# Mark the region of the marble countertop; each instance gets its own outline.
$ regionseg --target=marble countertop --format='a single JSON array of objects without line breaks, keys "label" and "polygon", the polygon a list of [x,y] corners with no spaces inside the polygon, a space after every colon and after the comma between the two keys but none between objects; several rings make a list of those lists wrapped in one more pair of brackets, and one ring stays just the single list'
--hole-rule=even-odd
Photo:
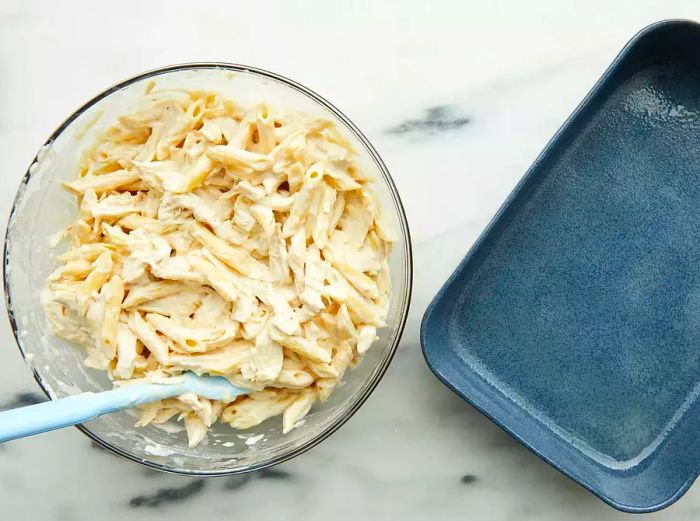
[{"label": "marble countertop", "polygon": [[[0,510],[5,520],[155,520],[166,514],[172,521],[204,515],[234,519],[360,519],[609,520],[623,517],[526,450],[437,381],[426,367],[419,349],[418,328],[425,307],[544,145],[624,44],[639,29],[656,19],[699,17],[697,1],[657,1],[415,2],[232,2],[227,0],[148,2],[124,1],[107,3],[4,0],[0,5],[0,147],[4,189],[0,191],[0,214],[6,219],[16,187],[34,153],[57,124],[89,97],[125,77],[159,66],[186,61],[229,61],[259,66],[295,79],[332,101],[365,132],[388,164],[406,206],[415,252],[415,286],[409,321],[398,353],[381,384],[361,410],[331,438],[294,460],[257,474],[204,480],[157,473],[120,459],[94,445],[74,428],[0,446]],[[6,318],[0,321],[0,409],[42,399],[17,351]],[[692,521],[700,516],[700,486],[696,485],[680,502],[651,518]]]}]

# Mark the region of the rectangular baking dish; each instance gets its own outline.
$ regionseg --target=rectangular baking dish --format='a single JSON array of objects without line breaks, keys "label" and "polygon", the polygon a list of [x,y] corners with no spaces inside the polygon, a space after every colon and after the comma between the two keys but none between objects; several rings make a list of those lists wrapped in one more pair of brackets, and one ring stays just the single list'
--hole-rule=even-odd
[{"label": "rectangular baking dish", "polygon": [[695,480],[700,456],[700,410],[697,399],[700,392],[700,25],[689,21],[665,21],[649,26],[632,39],[539,156],[425,313],[420,338],[428,365],[443,382],[539,456],[619,510],[646,513],[666,507],[683,494]]}]

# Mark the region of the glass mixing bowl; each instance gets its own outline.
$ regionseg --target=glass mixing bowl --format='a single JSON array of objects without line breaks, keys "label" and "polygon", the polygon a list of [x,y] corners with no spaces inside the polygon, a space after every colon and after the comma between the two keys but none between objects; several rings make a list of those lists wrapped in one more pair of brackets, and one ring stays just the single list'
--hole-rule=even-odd
[{"label": "glass mixing bowl", "polygon": [[[176,426],[135,428],[136,412],[126,411],[103,416],[78,427],[90,438],[118,455],[159,470],[192,475],[226,475],[256,470],[284,461],[301,453],[325,439],[353,415],[377,385],[394,355],[407,317],[412,281],[411,246],[406,218],[395,186],[382,160],[369,142],[350,120],[323,98],[297,83],[272,73],[245,66],[216,63],[197,63],[162,68],[133,77],[99,94],[70,116],[53,134],[39,152],[20,185],[11,213],[5,242],[4,281],[9,318],[20,350],[40,386],[51,399],[88,391],[100,391],[112,388],[106,373],[84,368],[82,350],[49,334],[40,300],[40,294],[46,277],[56,266],[55,256],[61,249],[50,247],[50,237],[74,219],[76,212],[74,199],[60,187],[60,181],[75,179],[81,152],[121,114],[128,113],[145,95],[146,87],[152,80],[161,88],[212,89],[242,103],[266,102],[333,119],[358,150],[360,163],[375,179],[374,188],[383,203],[384,211],[400,234],[390,260],[393,289],[387,327],[379,330],[379,337],[358,367],[347,371],[343,382],[325,404],[316,404],[302,426],[283,436],[281,430],[281,418],[277,417],[247,431],[236,431],[226,424],[215,424],[206,440],[196,448],[189,448],[185,432]],[[240,435],[261,437],[256,443],[248,445]]]}]

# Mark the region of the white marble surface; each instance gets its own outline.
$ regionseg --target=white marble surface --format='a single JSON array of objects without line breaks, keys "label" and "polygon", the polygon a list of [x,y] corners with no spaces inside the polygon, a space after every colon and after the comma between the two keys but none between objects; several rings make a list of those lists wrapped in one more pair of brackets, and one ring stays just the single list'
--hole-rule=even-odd
[{"label": "white marble surface", "polygon": [[[194,516],[237,519],[354,519],[605,520],[623,517],[545,464],[442,386],[429,372],[419,351],[418,325],[426,305],[554,131],[577,104],[625,42],[643,25],[669,17],[700,18],[698,1],[474,2],[250,2],[216,1],[118,2],[1,0],[0,7],[0,148],[3,188],[0,192],[0,216],[7,217],[16,186],[30,159],[56,125],[87,98],[118,80],[150,68],[185,61],[229,61],[259,66],[296,79],[330,99],[363,129],[388,164],[405,203],[415,245],[415,292],[408,326],[395,361],[373,396],[342,429],[315,449],[269,472],[250,476],[201,480],[155,473],[95,448],[74,428],[0,446],[0,518],[9,520],[113,520],[190,519]],[[38,391],[15,347],[6,318],[0,321],[0,406],[31,400]],[[651,518],[679,520],[700,518],[700,486],[696,485],[680,502]],[[430,108],[444,107],[440,126],[426,123]]]}]

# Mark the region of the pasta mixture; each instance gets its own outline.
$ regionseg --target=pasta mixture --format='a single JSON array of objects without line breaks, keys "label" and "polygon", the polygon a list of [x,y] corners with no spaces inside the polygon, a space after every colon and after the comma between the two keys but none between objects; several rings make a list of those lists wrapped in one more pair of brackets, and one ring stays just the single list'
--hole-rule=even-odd
[{"label": "pasta mixture", "polygon": [[280,414],[285,433],[293,429],[317,400],[326,401],[348,367],[358,362],[376,338],[377,328],[384,327],[390,299],[390,275],[387,260],[394,236],[383,220],[377,198],[356,163],[354,151],[332,122],[263,105],[247,111],[215,92],[150,91],[148,104],[139,112],[121,117],[83,156],[78,179],[63,186],[77,197],[78,217],[62,234],[70,247],[58,257],[61,264],[48,278],[42,300],[52,333],[87,349],[86,366],[106,371],[117,386],[135,381],[164,381],[185,371],[222,376],[251,392],[228,403],[187,395],[145,405],[137,425],[160,424],[176,416],[184,421],[191,446],[197,445],[217,419],[237,429],[247,429]]}]

